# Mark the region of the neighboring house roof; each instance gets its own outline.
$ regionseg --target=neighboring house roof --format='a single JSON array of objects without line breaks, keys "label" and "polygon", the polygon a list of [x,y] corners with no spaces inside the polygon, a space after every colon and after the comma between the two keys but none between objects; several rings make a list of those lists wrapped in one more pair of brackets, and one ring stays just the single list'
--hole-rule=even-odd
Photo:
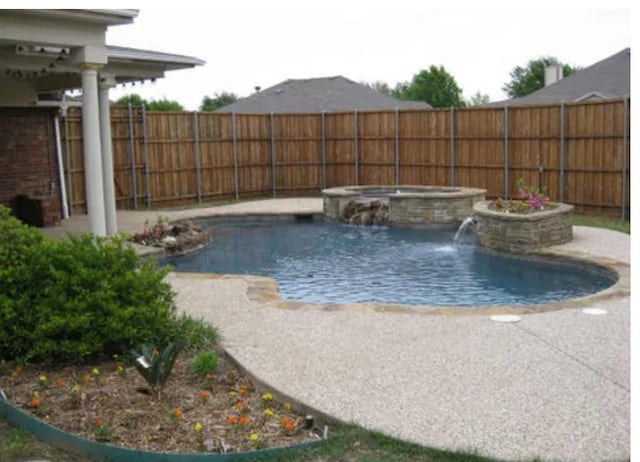
[{"label": "neighboring house roof", "polygon": [[255,113],[297,113],[326,111],[331,112],[362,110],[416,109],[425,109],[431,107],[425,102],[399,100],[374,90],[366,86],[352,81],[342,76],[320,78],[298,79],[290,79],[241,99],[216,111],[218,112]]},{"label": "neighboring house roof", "polygon": [[538,104],[593,100],[597,99],[620,98],[630,95],[630,48],[625,48],[619,52],[552,84],[523,97],[489,103],[482,107]]}]

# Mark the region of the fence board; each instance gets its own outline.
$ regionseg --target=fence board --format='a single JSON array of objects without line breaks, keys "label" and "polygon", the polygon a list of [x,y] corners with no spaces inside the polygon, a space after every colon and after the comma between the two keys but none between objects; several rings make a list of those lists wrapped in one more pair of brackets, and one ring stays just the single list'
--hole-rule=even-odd
[{"label": "fence board", "polygon": [[[357,141],[354,112],[325,113],[324,139],[321,114],[273,114],[273,141],[269,114],[236,114],[237,160],[239,196],[272,195],[275,165],[275,189],[278,196],[319,194],[325,177],[327,187],[350,185],[356,182],[356,151],[359,184],[395,185],[397,152],[399,183],[404,184],[429,185],[449,185],[454,172],[457,185],[486,188],[490,197],[503,196],[505,184],[505,108],[467,108],[452,111],[448,110],[411,110],[399,112],[397,138],[395,111],[358,112]],[[521,178],[528,184],[545,187],[552,199],[559,199],[562,184],[560,154],[564,147],[565,157],[564,174],[565,202],[574,204],[579,212],[612,215],[621,214],[624,191],[628,213],[630,200],[630,133],[623,139],[625,127],[623,99],[594,102],[565,104],[564,144],[562,144],[560,105],[508,108],[508,187],[512,196],[516,194],[516,181]],[[146,129],[151,206],[198,202],[193,112],[146,112]],[[198,146],[200,154],[201,193],[203,200],[235,197],[232,114],[207,112],[198,114]],[[111,110],[116,199],[118,208],[133,208],[133,174],[137,185],[135,193],[139,207],[144,205],[147,193],[144,178],[142,108],[133,107],[131,121],[126,107],[113,106]],[[70,109],[67,117],[70,171],[73,193],[72,212],[86,208],[81,115],[79,109]],[[623,167],[626,147],[627,163],[626,178],[627,188],[623,187]],[[323,144],[326,152],[326,165],[323,171]]]}]

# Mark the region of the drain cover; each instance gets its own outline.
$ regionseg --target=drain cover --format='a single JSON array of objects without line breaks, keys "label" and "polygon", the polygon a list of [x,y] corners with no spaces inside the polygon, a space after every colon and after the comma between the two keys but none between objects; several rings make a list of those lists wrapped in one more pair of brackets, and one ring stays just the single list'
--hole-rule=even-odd
[{"label": "drain cover", "polygon": [[581,311],[585,314],[594,315],[603,315],[607,314],[607,311],[603,309],[597,308],[586,308]]},{"label": "drain cover", "polygon": [[490,317],[491,320],[496,322],[509,323],[519,322],[522,318],[520,316],[514,315],[494,315]]}]

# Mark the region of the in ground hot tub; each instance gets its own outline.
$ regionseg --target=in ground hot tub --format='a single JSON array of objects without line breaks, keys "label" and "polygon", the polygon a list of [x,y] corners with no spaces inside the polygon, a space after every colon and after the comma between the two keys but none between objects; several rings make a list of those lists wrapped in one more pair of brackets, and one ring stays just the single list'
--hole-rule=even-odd
[{"label": "in ground hot tub", "polygon": [[462,221],[473,213],[473,207],[476,202],[485,201],[486,190],[476,188],[405,185],[401,186],[352,186],[323,189],[324,207],[325,218],[336,220],[345,220],[345,211],[353,210],[354,205],[374,203],[374,207],[388,206],[388,215],[387,224],[394,226],[415,226],[454,227],[459,225]]}]

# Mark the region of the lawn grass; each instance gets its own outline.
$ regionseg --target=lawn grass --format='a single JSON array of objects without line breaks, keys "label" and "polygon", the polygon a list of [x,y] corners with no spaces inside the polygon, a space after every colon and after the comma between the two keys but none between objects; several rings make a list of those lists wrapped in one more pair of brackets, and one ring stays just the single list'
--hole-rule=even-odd
[{"label": "lawn grass", "polygon": [[[251,459],[257,461],[285,462],[289,461],[312,462],[401,462],[405,461],[426,462],[492,462],[497,460],[480,456],[472,452],[439,450],[408,443],[354,426],[342,426],[331,427],[329,440],[314,448],[301,451],[285,451],[276,457]],[[34,458],[46,459],[55,462],[89,462],[88,459],[78,457],[38,441],[26,433],[12,427],[0,420],[0,462],[12,462]]]},{"label": "lawn grass", "polygon": [[618,218],[614,218],[601,216],[573,215],[573,226],[585,226],[603,228],[630,234],[630,220],[622,220]]}]

